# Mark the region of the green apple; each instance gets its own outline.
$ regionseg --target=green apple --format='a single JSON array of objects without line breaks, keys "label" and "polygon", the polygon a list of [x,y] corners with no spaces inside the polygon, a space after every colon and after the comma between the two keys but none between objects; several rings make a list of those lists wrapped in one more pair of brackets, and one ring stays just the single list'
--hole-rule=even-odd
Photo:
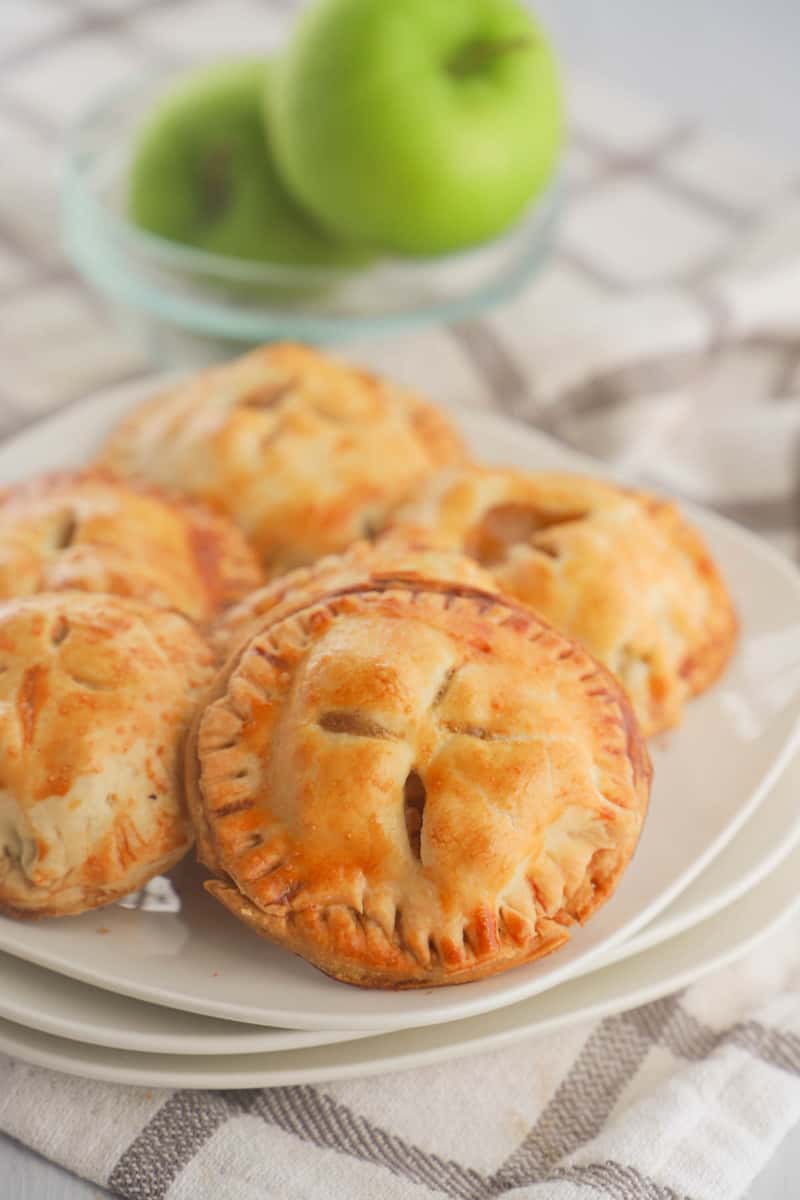
[{"label": "green apple", "polygon": [[355,264],[365,258],[365,253],[320,229],[287,192],[274,165],[265,128],[263,109],[266,81],[270,67],[265,61],[246,60],[197,71],[168,91],[144,124],[137,141],[129,184],[129,207],[132,220],[141,228],[165,238],[210,252],[253,261],[311,265]]},{"label": "green apple", "polygon": [[563,135],[558,71],[545,34],[516,0],[322,0],[301,22],[271,81],[267,116],[276,161],[284,179],[300,203],[332,233],[404,254],[423,255],[457,250],[493,237],[515,221],[552,175]]}]

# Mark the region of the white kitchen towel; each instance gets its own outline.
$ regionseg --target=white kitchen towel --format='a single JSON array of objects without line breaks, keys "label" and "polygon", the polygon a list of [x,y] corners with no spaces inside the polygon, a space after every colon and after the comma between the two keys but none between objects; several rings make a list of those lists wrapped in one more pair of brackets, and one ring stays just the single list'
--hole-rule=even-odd
[{"label": "white kitchen towel", "polygon": [[[442,1196],[475,1200],[506,1195],[523,1200],[737,1200],[800,1115],[800,923],[792,921],[739,964],[643,1008],[498,1052],[435,1067],[348,1083],[220,1093],[136,1089],[93,1084],[0,1058],[0,1128],[56,1161],[132,1200],[324,1200]],[[795,557],[800,545],[800,169],[689,125],[604,83],[576,77],[571,82],[573,138],[567,164],[569,200],[551,261],[516,300],[479,319],[349,348],[352,354],[454,405],[495,409],[517,416],[656,485],[742,520]],[[114,4],[35,5],[6,0],[0,87],[0,431],[6,435],[101,386],[144,372],[149,366],[110,325],[104,306],[67,268],[58,249],[55,182],[57,155],[64,124],[97,87],[156,62],[274,45],[291,4],[238,0],[223,7],[201,0],[115,0]]]}]

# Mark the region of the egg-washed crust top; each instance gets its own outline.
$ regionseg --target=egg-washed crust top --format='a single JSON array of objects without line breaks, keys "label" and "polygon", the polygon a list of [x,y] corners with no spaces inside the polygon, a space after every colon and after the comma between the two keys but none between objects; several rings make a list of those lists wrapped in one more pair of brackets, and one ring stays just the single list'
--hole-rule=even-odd
[{"label": "egg-washed crust top", "polygon": [[264,581],[256,556],[236,526],[225,517],[173,493],[115,478],[109,470],[97,469],[47,474],[0,490],[0,598],[71,589],[119,595],[178,610],[197,622],[207,622]]},{"label": "egg-washed crust top", "polygon": [[111,435],[100,458],[118,473],[173,486],[230,514],[254,545],[270,572],[279,573],[334,552],[381,529],[396,506],[408,499],[435,470],[466,460],[462,441],[446,417],[411,391],[303,346],[283,343],[256,350],[233,362],[202,372],[135,409]]},{"label": "egg-washed crust top", "polygon": [[340,979],[367,986],[398,988],[464,982],[534,959],[566,941],[570,923],[584,920],[611,894],[636,845],[647,805],[651,773],[648,756],[627,698],[606,670],[526,608],[478,588],[435,581],[373,582],[340,590],[264,627],[232,656],[195,720],[187,745],[187,793],[197,833],[199,856],[218,877],[205,886],[250,927]]},{"label": "egg-washed crust top", "polygon": [[57,916],[81,912],[122,897],[177,862],[193,841],[184,801],[182,774],[183,744],[189,721],[213,675],[211,651],[192,623],[180,614],[119,597],[66,591],[9,601],[0,606],[0,911],[16,916]]},{"label": "egg-washed crust top", "polygon": [[398,513],[393,529],[396,537],[425,538],[470,555],[492,574],[498,588],[533,607],[555,626],[582,643],[624,683],[646,735],[679,723],[687,698],[710,687],[723,669],[736,646],[737,622],[731,597],[701,537],[672,503],[594,478],[560,473],[468,467],[435,479],[416,501]]}]

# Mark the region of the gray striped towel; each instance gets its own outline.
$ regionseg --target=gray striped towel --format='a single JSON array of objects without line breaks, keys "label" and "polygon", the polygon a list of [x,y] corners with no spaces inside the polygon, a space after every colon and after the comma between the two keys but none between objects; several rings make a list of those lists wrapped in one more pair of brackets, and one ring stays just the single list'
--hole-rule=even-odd
[{"label": "gray striped towel", "polygon": [[[736,1200],[800,1116],[800,924],[793,920],[741,963],[646,1007],[483,1056],[369,1080],[235,1092],[153,1091],[91,1083],[0,1058],[0,1128],[74,1171],[133,1200],[228,1200],[451,1197],[574,1200]],[[352,348],[356,356],[456,405],[506,411],[657,485],[741,520],[795,557],[800,549],[800,209],[797,168],[671,119],[671,115],[589,78],[572,79],[573,139],[568,162],[570,200],[555,254],[546,269],[515,301],[479,320]],[[95,388],[143,372],[147,364],[108,326],[102,306],[65,268],[55,240],[53,163],[64,120],[106,79],[190,51],[202,55],[272,44],[281,31],[281,6],[241,0],[222,30],[217,7],[201,1],[157,4],[121,0],[113,5],[40,8],[16,24],[4,45],[0,130],[3,182],[0,199],[0,431],[6,435]]]},{"label": "gray striped towel", "polygon": [[428,1196],[481,1200],[507,1195],[517,1200],[737,1200],[800,1115],[800,924],[787,925],[746,960],[672,996],[596,1023],[577,1026],[546,1040],[533,1038],[502,1051],[400,1074],[335,1084],[221,1092],[149,1090],[86,1082],[0,1057],[0,1126],[44,1155],[132,1200],[369,1200],[414,1200]]}]

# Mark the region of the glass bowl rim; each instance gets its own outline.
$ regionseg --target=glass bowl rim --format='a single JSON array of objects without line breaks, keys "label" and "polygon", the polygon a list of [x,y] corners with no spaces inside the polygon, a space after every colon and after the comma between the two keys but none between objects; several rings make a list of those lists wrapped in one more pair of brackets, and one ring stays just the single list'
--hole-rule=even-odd
[{"label": "glass bowl rim", "polygon": [[[62,185],[62,211],[67,229],[67,250],[80,269],[100,287],[133,306],[201,333],[226,335],[242,341],[257,337],[265,322],[276,330],[305,331],[310,337],[340,336],[344,330],[379,333],[425,323],[465,319],[515,294],[537,268],[551,245],[551,234],[560,213],[565,183],[558,170],[513,226],[493,240],[457,252],[420,258],[380,255],[360,265],[322,265],[255,262],[202,250],[144,231],[102,201],[90,181],[87,165],[92,133],[114,106],[143,94],[157,83],[166,84],[211,63],[203,59],[153,68],[105,90],[77,116],[66,132]],[[218,283],[271,286],[331,287],[349,282],[379,267],[388,285],[393,275],[407,284],[417,277],[423,282],[429,273],[468,264],[519,233],[526,222],[532,227],[513,268],[497,279],[466,288],[464,295],[435,299],[405,311],[333,315],[297,311],[277,304],[259,309],[204,297],[169,294],[144,282],[117,278],[102,259],[103,252],[140,253],[152,267],[183,273],[188,283],[196,276]],[[96,245],[88,247],[83,233],[78,244],[68,235],[74,213],[80,214],[82,230],[88,221]]]}]

